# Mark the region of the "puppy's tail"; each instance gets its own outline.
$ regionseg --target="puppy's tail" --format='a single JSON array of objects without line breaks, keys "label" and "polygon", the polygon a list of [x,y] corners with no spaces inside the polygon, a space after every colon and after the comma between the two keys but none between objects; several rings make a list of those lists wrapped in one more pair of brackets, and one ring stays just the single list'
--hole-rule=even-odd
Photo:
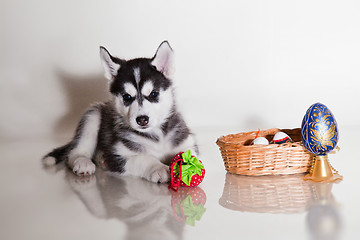
[{"label": "puppy's tail", "polygon": [[66,160],[67,160],[69,153],[72,150],[73,146],[72,146],[73,144],[71,142],[59,148],[56,148],[52,151],[46,155],[42,158],[42,161],[44,165],[49,166],[57,164]]}]

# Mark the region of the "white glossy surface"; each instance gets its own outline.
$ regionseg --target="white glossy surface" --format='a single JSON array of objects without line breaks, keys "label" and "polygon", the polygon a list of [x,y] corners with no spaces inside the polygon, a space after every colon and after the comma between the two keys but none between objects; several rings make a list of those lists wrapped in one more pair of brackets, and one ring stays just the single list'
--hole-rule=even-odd
[{"label": "white glossy surface", "polygon": [[[340,128],[341,138],[339,144],[342,148],[339,153],[330,156],[331,162],[345,178],[341,183],[332,185],[332,195],[319,201],[318,186],[308,182],[303,182],[299,176],[268,177],[242,177],[226,174],[218,148],[215,143],[218,136],[239,130],[229,129],[196,129],[202,153],[201,159],[206,165],[206,177],[200,187],[206,195],[206,211],[194,227],[178,221],[174,218],[172,206],[172,197],[166,185],[153,184],[137,178],[113,178],[100,171],[94,177],[84,178],[77,177],[65,168],[60,166],[52,169],[43,168],[40,162],[40,157],[53,147],[65,142],[71,135],[32,139],[24,139],[17,141],[2,141],[0,147],[2,162],[0,178],[1,195],[0,216],[0,239],[7,239],[358,239],[359,227],[359,207],[360,197],[358,172],[360,168],[356,139],[360,134],[360,126]],[[328,237],[320,238],[320,233],[331,233]]]}]

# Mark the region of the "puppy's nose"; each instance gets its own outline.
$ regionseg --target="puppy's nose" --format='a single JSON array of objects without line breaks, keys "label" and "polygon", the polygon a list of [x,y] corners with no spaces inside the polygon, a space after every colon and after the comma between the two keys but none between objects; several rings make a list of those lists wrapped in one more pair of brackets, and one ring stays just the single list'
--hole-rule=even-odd
[{"label": "puppy's nose", "polygon": [[145,115],[142,115],[136,118],[136,120],[137,124],[141,126],[145,126],[147,125],[149,121],[149,117]]}]

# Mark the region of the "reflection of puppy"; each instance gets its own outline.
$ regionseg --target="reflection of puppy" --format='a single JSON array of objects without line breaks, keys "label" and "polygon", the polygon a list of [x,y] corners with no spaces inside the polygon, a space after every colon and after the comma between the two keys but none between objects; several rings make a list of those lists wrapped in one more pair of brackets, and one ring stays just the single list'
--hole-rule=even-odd
[{"label": "reflection of puppy", "polygon": [[97,217],[107,219],[116,218],[127,225],[128,229],[126,239],[162,239],[166,240],[171,239],[181,239],[184,225],[175,219],[171,203],[171,196],[166,184],[155,185],[140,178],[130,177],[123,177],[119,178],[111,175],[99,169],[95,175],[79,177],[68,171],[66,177],[73,189],[91,213]]},{"label": "reflection of puppy", "polygon": [[165,41],[159,47],[154,57],[150,59],[146,58],[139,58],[127,61],[111,56],[105,48],[101,47],[100,54],[105,71],[105,76],[110,80],[110,92],[113,97],[110,101],[92,106],[83,116],[77,128],[75,136],[71,142],[64,146],[54,150],[44,157],[44,162],[48,164],[66,161],[76,175],[92,175],[95,171],[95,162],[102,161],[108,170],[122,174],[142,177],[153,182],[169,182],[169,170],[167,165],[176,153],[190,149],[194,153],[198,153],[195,141],[181,115],[177,110],[175,102],[173,84],[170,78],[173,71],[173,52],[169,44]]}]

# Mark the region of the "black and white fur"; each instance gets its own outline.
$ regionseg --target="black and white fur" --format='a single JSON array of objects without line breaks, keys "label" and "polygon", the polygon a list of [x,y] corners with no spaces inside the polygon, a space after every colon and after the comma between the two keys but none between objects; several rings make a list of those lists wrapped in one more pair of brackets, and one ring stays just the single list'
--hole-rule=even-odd
[{"label": "black and white fur", "polygon": [[198,154],[198,148],[193,136],[177,109],[174,97],[173,83],[171,79],[174,68],[174,59],[173,52],[168,42],[164,41],[158,48],[154,58],[139,58],[127,61],[114,57],[104,48],[100,46],[100,55],[106,78],[109,80],[111,99],[107,102],[96,104],[90,107],[82,117],[72,141],[64,146],[55,149],[43,158],[44,164],[51,164],[65,161],[76,175],[92,175],[95,171],[95,163],[100,164],[110,171],[124,175],[138,176],[153,182],[169,182],[169,174],[168,165],[171,159],[176,153],[190,149],[193,153]]}]

